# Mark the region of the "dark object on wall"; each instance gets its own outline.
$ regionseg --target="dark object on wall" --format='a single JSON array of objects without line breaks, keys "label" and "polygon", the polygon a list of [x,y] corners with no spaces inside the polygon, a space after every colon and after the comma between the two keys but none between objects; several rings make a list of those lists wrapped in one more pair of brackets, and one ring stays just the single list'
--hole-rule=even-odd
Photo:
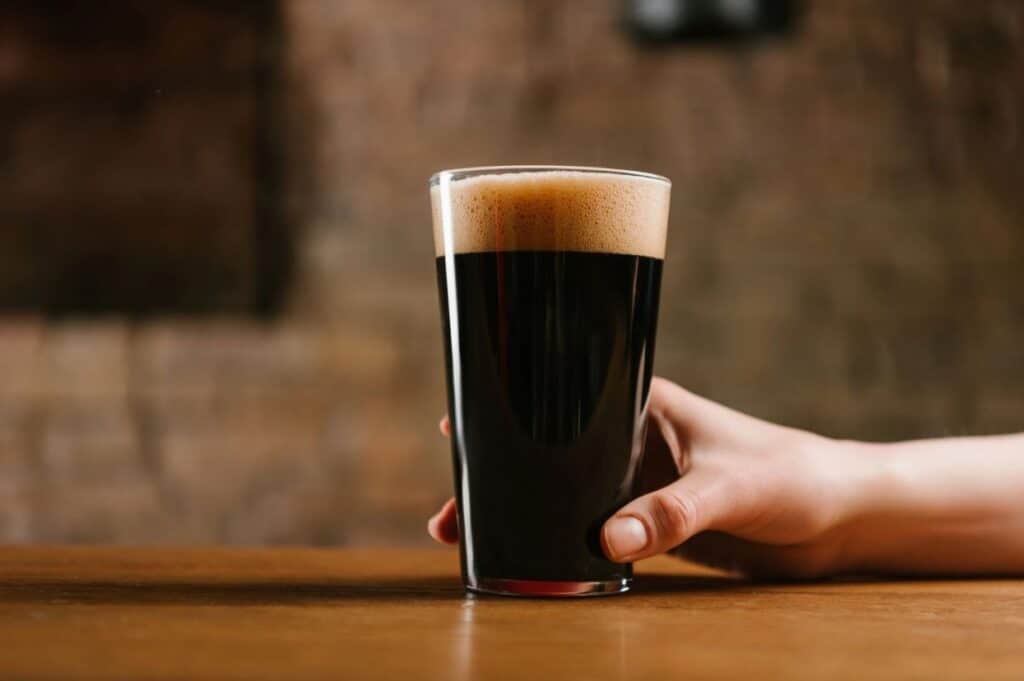
[{"label": "dark object on wall", "polygon": [[264,314],[276,309],[291,267],[290,235],[281,218],[277,69],[282,27],[277,0],[75,2],[56,0],[9,0],[0,9],[0,249],[0,309],[55,315]]},{"label": "dark object on wall", "polygon": [[797,13],[797,0],[626,0],[626,23],[637,40],[650,43],[707,42],[733,41],[786,33],[793,27]]}]

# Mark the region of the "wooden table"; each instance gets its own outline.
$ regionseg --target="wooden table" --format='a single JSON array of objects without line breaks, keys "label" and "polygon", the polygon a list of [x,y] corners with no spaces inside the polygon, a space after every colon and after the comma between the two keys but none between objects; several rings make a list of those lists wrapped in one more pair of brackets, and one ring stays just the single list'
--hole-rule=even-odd
[{"label": "wooden table", "polygon": [[0,679],[421,679],[818,679],[1024,679],[1024,581],[927,581],[754,585],[703,572],[665,558],[641,564],[635,592],[625,596],[567,601],[466,597],[459,585],[455,552],[439,550],[300,550],[69,548],[0,548]]}]

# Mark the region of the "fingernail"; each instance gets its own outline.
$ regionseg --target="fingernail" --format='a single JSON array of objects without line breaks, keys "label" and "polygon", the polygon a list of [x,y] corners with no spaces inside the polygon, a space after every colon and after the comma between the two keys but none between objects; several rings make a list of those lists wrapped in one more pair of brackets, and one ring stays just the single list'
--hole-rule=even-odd
[{"label": "fingernail", "polygon": [[643,550],[648,542],[647,532],[644,524],[634,517],[625,517],[611,519],[606,527],[605,536],[607,546],[613,558],[623,558],[637,553]]}]

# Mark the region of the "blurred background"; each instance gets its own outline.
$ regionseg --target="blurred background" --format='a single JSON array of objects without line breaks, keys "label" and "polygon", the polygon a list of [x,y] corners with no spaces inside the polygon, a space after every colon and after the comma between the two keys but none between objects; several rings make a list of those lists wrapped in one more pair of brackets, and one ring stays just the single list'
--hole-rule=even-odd
[{"label": "blurred background", "polygon": [[476,0],[130,0],[108,1],[8,0],[0,6],[0,542],[44,542],[393,544],[426,542],[424,520],[451,492],[450,458],[436,425],[446,402],[426,179],[440,168],[503,163],[565,163],[645,169],[672,177],[674,188],[656,370],[698,392],[764,418],[840,437],[882,439],[1024,430],[1024,4],[1015,0],[808,0],[800,5],[776,0]]}]

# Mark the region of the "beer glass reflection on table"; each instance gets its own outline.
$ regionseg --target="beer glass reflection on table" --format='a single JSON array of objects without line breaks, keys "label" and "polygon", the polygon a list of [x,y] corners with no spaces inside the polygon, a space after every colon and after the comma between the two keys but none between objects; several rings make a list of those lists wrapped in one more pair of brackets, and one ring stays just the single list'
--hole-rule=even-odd
[{"label": "beer glass reflection on table", "polygon": [[576,596],[625,592],[632,578],[632,565],[610,562],[602,553],[598,534],[605,519],[634,497],[635,475],[642,456],[671,187],[667,178],[635,171],[561,166],[503,166],[441,171],[430,179],[437,274],[446,359],[448,399],[463,581],[473,592],[537,596]]}]

